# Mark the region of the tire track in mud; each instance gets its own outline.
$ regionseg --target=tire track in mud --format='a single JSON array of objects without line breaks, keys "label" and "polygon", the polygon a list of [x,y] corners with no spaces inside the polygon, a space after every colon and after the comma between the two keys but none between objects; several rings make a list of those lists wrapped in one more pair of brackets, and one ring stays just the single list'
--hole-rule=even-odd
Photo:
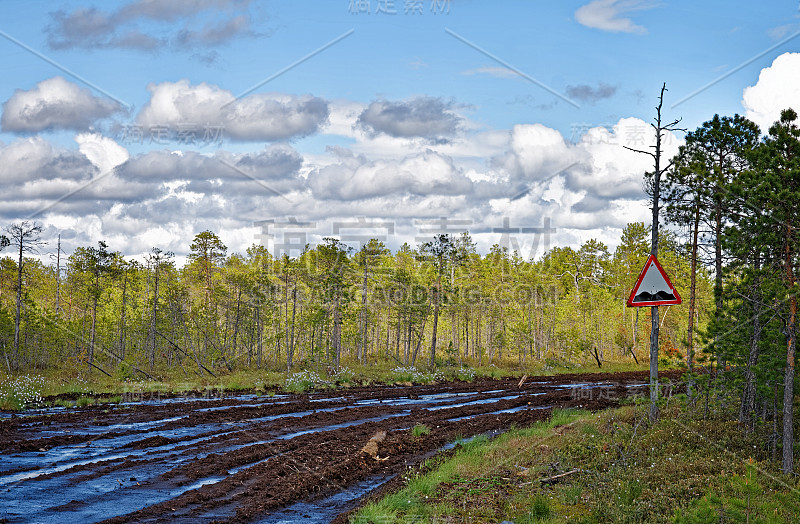
[{"label": "tire track in mud", "polygon": [[[246,395],[224,399],[154,402],[19,416],[0,420],[0,521],[23,522],[103,521],[108,522],[268,522],[296,510],[303,518],[325,522],[356,504],[354,500],[456,440],[490,432],[497,432],[548,418],[552,407],[579,407],[603,410],[631,392],[640,391],[647,378],[645,372],[534,377],[518,388],[519,379],[488,380],[405,387],[356,388],[299,395],[277,395],[271,398]],[[378,460],[360,450],[378,430],[388,433],[379,445]],[[423,438],[413,438],[410,428],[423,423],[432,431]],[[336,504],[314,505],[314,501],[338,497]]]}]

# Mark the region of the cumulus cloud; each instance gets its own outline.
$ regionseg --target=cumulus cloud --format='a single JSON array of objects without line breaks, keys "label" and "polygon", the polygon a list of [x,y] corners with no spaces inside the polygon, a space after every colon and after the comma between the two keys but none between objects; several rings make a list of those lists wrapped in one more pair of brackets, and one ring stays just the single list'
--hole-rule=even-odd
[{"label": "cumulus cloud", "polygon": [[471,193],[473,182],[458,169],[450,158],[430,150],[399,160],[385,160],[373,161],[342,148],[330,148],[338,158],[338,162],[313,171],[309,176],[309,185],[314,196],[319,199],[357,200],[378,197],[391,197],[395,195],[412,195],[416,196],[445,195],[455,196]]},{"label": "cumulus cloud", "polygon": [[97,169],[99,173],[104,174],[127,161],[130,156],[127,150],[115,142],[114,140],[96,133],[84,133],[76,136],[75,139],[79,146],[79,150]]},{"label": "cumulus cloud", "polygon": [[100,120],[122,111],[124,107],[112,100],[95,96],[87,89],[78,86],[58,76],[38,83],[32,90],[18,90],[4,103],[0,126],[4,132],[19,132],[28,133],[59,129],[78,130],[87,130]]},{"label": "cumulus cloud", "polygon": [[[252,28],[251,18],[247,10],[250,0],[176,0],[167,2],[158,0],[136,0],[125,4],[115,11],[110,12],[102,11],[94,7],[76,9],[70,12],[60,10],[51,14],[51,21],[47,28],[48,44],[52,49],[82,48],[86,49],[105,48],[123,48],[150,51],[166,48],[186,48],[218,46],[237,38],[259,36]],[[216,17],[215,21],[200,27],[194,25],[199,14],[204,12]],[[147,32],[140,29],[137,22],[149,22]],[[182,28],[177,24],[183,19]]]},{"label": "cumulus cloud", "polygon": [[762,133],[767,133],[772,124],[780,118],[780,112],[785,109],[790,108],[800,112],[800,53],[784,53],[776,58],[770,66],[761,70],[758,80],[755,85],[746,87],[743,93],[742,105],[745,109],[745,116],[757,124],[761,129]]},{"label": "cumulus cloud", "polygon": [[[508,174],[511,193],[507,194],[508,198],[517,199],[523,197],[536,185],[557,177],[564,180],[566,189],[576,193],[587,192],[595,198],[602,198],[609,202],[616,198],[643,198],[642,181],[643,173],[652,168],[650,157],[626,149],[622,146],[645,150],[654,144],[655,136],[650,126],[643,121],[635,118],[622,119],[610,129],[602,127],[591,128],[576,144],[568,143],[558,131],[539,124],[515,126],[511,133],[511,146],[507,152],[494,158],[493,165]],[[680,142],[674,134],[668,134],[664,141],[664,155],[667,159],[677,153]],[[598,209],[598,200],[585,199],[578,208],[585,211]]]},{"label": "cumulus cloud", "polygon": [[188,79],[172,83],[150,84],[147,89],[151,92],[151,98],[136,117],[137,123],[143,126],[165,126],[175,129],[181,126],[210,124],[223,126],[225,137],[242,141],[272,141],[307,135],[315,132],[328,120],[329,110],[327,102],[317,97],[287,95],[274,93],[266,94],[253,94],[238,100],[231,92],[209,84],[190,85]]},{"label": "cumulus cloud", "polygon": [[566,142],[560,132],[540,124],[515,125],[511,132],[510,147],[507,152],[492,159],[493,166],[509,174],[510,191],[506,196],[513,199],[521,198],[530,190],[531,184],[548,180],[573,167],[579,159],[579,151]]},{"label": "cumulus cloud", "polygon": [[300,181],[297,176],[302,163],[302,157],[291,147],[284,145],[270,147],[261,152],[244,154],[233,154],[222,150],[211,156],[191,151],[182,152],[170,151],[152,151],[135,156],[117,169],[121,177],[131,180],[152,181],[162,184],[177,181],[185,183],[198,183],[210,191],[224,195],[228,189],[224,184],[241,182],[250,187],[251,193],[260,193],[259,183],[275,184],[277,191],[283,190],[287,191],[297,188]]},{"label": "cumulus cloud", "polygon": [[[331,234],[332,222],[352,222],[358,217],[395,224],[395,232],[386,242],[395,249],[404,242],[417,243],[423,233],[417,220],[441,217],[464,220],[484,250],[500,240],[493,227],[541,227],[546,217],[557,230],[553,243],[572,244],[594,237],[613,242],[626,222],[647,218],[641,175],[650,167],[648,157],[624,150],[623,144],[644,149],[653,142],[649,124],[637,119],[623,119],[610,128],[592,128],[576,143],[567,142],[560,132],[540,124],[519,125],[509,130],[463,130],[447,144],[417,138],[394,138],[382,132],[377,138],[352,128],[366,107],[340,102],[336,120],[325,128],[353,129],[351,147],[330,147],[323,153],[304,156],[286,143],[248,152],[219,150],[210,155],[191,151],[154,150],[132,155],[113,140],[93,132],[76,135],[77,149],[63,149],[40,138],[20,139],[0,147],[0,181],[7,190],[0,198],[0,216],[15,219],[35,213],[45,225],[65,232],[72,246],[94,244],[99,238],[128,254],[145,251],[154,245],[185,255],[192,235],[209,228],[220,234],[233,251],[241,251],[257,240],[257,220],[294,218],[318,223],[307,239],[311,243]],[[175,123],[186,115],[184,108],[195,107],[202,115],[210,113],[222,90],[209,85],[191,86],[187,83],[164,99],[154,95],[147,113],[172,118]],[[405,153],[385,154],[370,147],[381,140],[404,144]],[[518,238],[524,257],[533,253],[532,236]],[[665,155],[671,155],[679,142],[670,134]]]},{"label": "cumulus cloud", "polygon": [[[655,144],[655,134],[649,124],[637,118],[622,118],[610,129],[602,127],[590,129],[575,146],[582,151],[583,161],[576,169],[570,170],[566,178],[567,186],[574,190],[585,190],[593,195],[607,199],[632,198],[640,198],[644,197],[642,186],[644,173],[653,168],[651,158],[647,155],[628,150],[624,146],[647,151]],[[664,136],[662,144],[664,158],[670,158],[676,154],[681,143],[676,135],[669,133]],[[589,200],[584,205],[589,209]]]},{"label": "cumulus cloud", "polygon": [[594,103],[601,100],[613,97],[616,93],[618,87],[601,82],[596,88],[589,85],[583,84],[566,87],[566,92],[569,97],[583,102]]},{"label": "cumulus cloud", "polygon": [[377,134],[384,134],[398,138],[414,138],[419,137],[432,140],[446,139],[455,135],[462,120],[455,112],[453,105],[435,97],[419,97],[410,100],[393,102],[382,100],[372,102],[360,115],[357,125],[368,133]]},{"label": "cumulus cloud", "polygon": [[639,34],[646,34],[648,29],[635,23],[625,15],[639,11],[651,9],[659,6],[659,3],[649,0],[594,0],[589,3],[580,7],[575,13],[575,20],[584,26],[610,32],[621,32]]},{"label": "cumulus cloud", "polygon": [[59,179],[70,180],[80,180],[87,179],[96,172],[96,168],[84,155],[74,151],[56,149],[47,141],[39,137],[34,137],[14,141],[0,149],[0,182],[4,187],[4,198],[10,200],[15,198],[12,186],[23,184],[30,181]]}]

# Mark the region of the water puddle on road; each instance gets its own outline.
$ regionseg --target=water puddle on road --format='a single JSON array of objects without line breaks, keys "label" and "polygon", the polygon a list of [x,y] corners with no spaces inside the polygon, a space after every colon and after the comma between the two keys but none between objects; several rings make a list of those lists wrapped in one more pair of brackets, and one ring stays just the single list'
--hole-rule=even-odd
[{"label": "water puddle on road", "polygon": [[354,508],[359,503],[360,499],[377,489],[397,475],[376,476],[349,487],[329,497],[315,501],[304,501],[296,503],[261,520],[256,521],[257,524],[292,524],[300,522],[307,524],[321,524],[328,523],[340,514]]}]

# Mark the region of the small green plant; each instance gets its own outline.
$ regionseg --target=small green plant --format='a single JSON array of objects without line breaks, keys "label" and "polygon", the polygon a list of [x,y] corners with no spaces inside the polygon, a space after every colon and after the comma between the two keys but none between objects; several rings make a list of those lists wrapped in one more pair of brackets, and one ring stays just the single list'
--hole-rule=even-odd
[{"label": "small green plant", "polygon": [[82,396],[77,400],[76,405],[79,407],[86,407],[93,404],[93,399],[89,397],[83,396]]},{"label": "small green plant", "polygon": [[642,484],[638,481],[625,481],[621,486],[617,493],[620,504],[624,506],[631,506],[639,497],[643,490]]},{"label": "small green plant", "polygon": [[0,410],[22,410],[33,405],[40,405],[43,399],[42,394],[45,385],[45,381],[44,377],[36,375],[22,375],[14,377],[4,375],[0,377]]},{"label": "small green plant", "polygon": [[121,382],[127,382],[135,378],[133,372],[130,367],[127,363],[123,361],[119,365],[115,373],[115,378]]},{"label": "small green plant", "polygon": [[476,370],[466,367],[461,367],[456,371],[456,375],[458,379],[462,381],[469,382],[475,379],[476,375]]},{"label": "small green plant", "polygon": [[351,385],[355,383],[354,379],[355,375],[353,371],[346,367],[341,367],[329,376],[330,379],[334,381],[337,385],[346,387]]},{"label": "small green plant", "polygon": [[18,398],[12,394],[8,394],[0,397],[0,411],[18,411],[24,409],[24,403]]},{"label": "small green plant", "polygon": [[327,385],[327,383],[320,378],[318,374],[312,371],[302,371],[291,375],[286,379],[285,390],[292,393],[302,393],[311,389]]},{"label": "small green plant", "polygon": [[546,518],[550,516],[552,511],[551,510],[548,498],[538,493],[533,499],[528,514],[526,515],[527,519],[523,518],[520,522],[535,522]]},{"label": "small green plant", "polygon": [[760,498],[764,493],[763,487],[758,482],[755,462],[751,459],[747,462],[744,475],[733,475],[726,483],[724,493],[720,493],[710,490],[700,500],[696,501],[686,511],[676,510],[674,522],[678,524],[713,523],[722,521],[724,516],[725,522],[763,522],[762,517],[770,513],[765,510],[767,505]]},{"label": "small green plant", "polygon": [[429,427],[423,424],[416,424],[412,429],[412,436],[416,438],[422,437],[422,436],[430,434],[431,431]]}]

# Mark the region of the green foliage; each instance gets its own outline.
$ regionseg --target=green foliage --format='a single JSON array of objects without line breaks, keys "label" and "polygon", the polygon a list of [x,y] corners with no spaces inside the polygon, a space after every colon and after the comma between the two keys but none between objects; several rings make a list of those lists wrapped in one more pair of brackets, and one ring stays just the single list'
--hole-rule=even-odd
[{"label": "green foliage", "polygon": [[0,373],[0,410],[11,411],[16,411],[35,406],[41,403],[43,399],[43,393],[45,385],[45,378],[40,375],[27,375],[11,376]]},{"label": "green foliage", "polygon": [[695,501],[687,508],[683,510],[677,508],[674,520],[675,524],[699,524],[723,522],[784,522],[778,515],[779,503],[767,497],[763,487],[758,482],[758,472],[754,462],[751,458],[746,465],[745,474],[720,478],[718,482],[724,486],[720,491],[710,490],[700,499]]},{"label": "green foliage", "polygon": [[[570,410],[556,410],[548,422],[510,431],[493,439],[480,438],[466,443],[451,458],[430,460],[423,468],[408,470],[404,488],[366,506],[354,515],[353,522],[365,522],[380,515],[398,521],[423,515],[429,520],[446,517],[460,521],[566,522],[720,522],[721,513],[725,522],[793,522],[800,506],[792,487],[779,480],[769,460],[740,460],[758,451],[761,435],[742,435],[735,421],[719,418],[704,421],[692,418],[691,404],[663,408],[661,419],[653,425],[648,422],[647,409],[630,406],[597,414]],[[551,486],[541,484],[538,479],[573,470],[577,471]]]},{"label": "green foliage", "polygon": [[322,380],[318,374],[312,371],[302,371],[300,372],[294,373],[287,377],[284,388],[287,392],[294,393],[302,393],[309,390],[329,385],[328,383]]},{"label": "green foliage", "polygon": [[121,382],[127,382],[135,378],[132,370],[128,364],[122,361],[118,366],[116,370],[115,374],[115,378]]},{"label": "green foliage", "polygon": [[530,511],[517,521],[521,523],[532,522],[537,522],[550,516],[552,512],[548,498],[542,494],[537,494],[533,499],[530,505]]},{"label": "green foliage", "polygon": [[418,438],[430,434],[430,428],[423,424],[416,424],[412,429],[412,437]]},{"label": "green foliage", "polygon": [[[554,248],[541,261],[527,260],[501,246],[494,246],[489,254],[479,255],[469,234],[439,239],[419,251],[406,244],[393,255],[377,240],[355,253],[335,238],[307,248],[299,256],[274,259],[264,246],[251,246],[245,254],[229,253],[221,237],[209,230],[194,236],[186,265],[176,268],[172,255],[153,247],[144,264],[125,260],[106,243],[76,249],[58,272],[36,260],[25,260],[26,276],[20,352],[14,352],[14,291],[17,269],[14,259],[0,258],[0,365],[15,372],[38,369],[87,378],[94,384],[129,384],[143,379],[169,382],[190,381],[236,389],[256,387],[250,376],[311,370],[326,378],[326,382],[293,380],[287,386],[298,391],[335,384],[346,386],[372,381],[424,384],[450,378],[472,380],[479,376],[495,378],[534,372],[560,372],[593,366],[595,350],[605,366],[631,365],[631,349],[641,352],[648,319],[641,317],[634,346],[632,311],[621,309],[630,280],[606,246],[594,239],[577,248]],[[674,313],[665,320],[663,336],[678,346],[686,318]],[[638,235],[647,227],[636,223],[627,228],[627,253],[636,265]],[[286,385],[286,375],[271,379],[272,384]],[[624,327],[628,332],[623,340],[614,338]]]}]

